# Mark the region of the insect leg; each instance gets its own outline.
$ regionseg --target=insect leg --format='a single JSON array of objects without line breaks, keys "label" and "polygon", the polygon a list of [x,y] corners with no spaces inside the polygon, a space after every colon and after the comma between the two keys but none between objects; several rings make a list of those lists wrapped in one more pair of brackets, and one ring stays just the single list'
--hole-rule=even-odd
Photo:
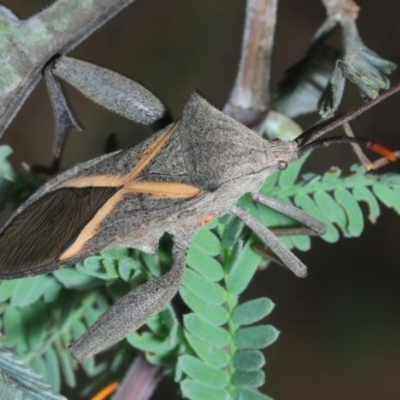
[{"label": "insect leg", "polygon": [[167,115],[166,109],[162,102],[153,94],[138,83],[110,70],[95,65],[90,63],[64,56],[62,56],[54,62],[52,70],[53,74],[69,83],[87,97],[96,103],[128,119],[147,125],[151,125],[165,119]]},{"label": "insect leg", "polygon": [[184,274],[186,263],[186,257],[187,249],[181,249],[174,245],[173,254],[173,264],[170,270],[162,276],[147,282],[132,290],[118,301],[109,309],[75,342],[70,347],[70,351],[74,358],[81,362],[123,339],[130,333],[136,330],[141,326],[151,317],[165,308],[177,292],[181,284]]},{"label": "insect leg", "polygon": [[[272,197],[263,195],[257,192],[251,194],[253,199],[294,219],[305,225],[305,227],[297,228],[284,228],[272,229],[271,232],[276,236],[301,235],[313,236],[322,235],[326,232],[326,228],[325,224],[306,213],[300,209],[290,204],[282,202]],[[255,244],[254,249],[282,266],[283,264],[270,248],[265,249],[260,245]]]},{"label": "insect leg", "polygon": [[49,93],[52,108],[55,121],[55,136],[52,153],[53,163],[54,169],[57,169],[57,164],[64,144],[68,134],[71,129],[82,130],[69,107],[59,82],[53,74],[51,69],[53,65],[49,64],[46,68],[44,72],[47,89]]},{"label": "insect leg", "polygon": [[283,202],[271,197],[266,196],[256,192],[251,193],[253,199],[298,221],[307,226],[302,228],[273,229],[274,234],[279,236],[290,235],[304,235],[311,236],[322,235],[326,232],[326,228],[325,224],[306,213],[300,209],[290,204]]},{"label": "insect leg", "polygon": [[230,211],[237,216],[256,233],[259,237],[281,260],[296,276],[301,277],[306,276],[307,270],[306,266],[289,250],[285,247],[271,231],[246,211],[236,206],[233,206]]}]

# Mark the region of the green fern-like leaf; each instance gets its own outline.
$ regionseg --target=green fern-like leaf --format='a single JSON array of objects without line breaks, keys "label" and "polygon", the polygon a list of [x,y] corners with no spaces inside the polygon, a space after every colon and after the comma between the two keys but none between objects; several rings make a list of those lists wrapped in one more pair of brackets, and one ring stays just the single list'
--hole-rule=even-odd
[{"label": "green fern-like leaf", "polygon": [[[359,202],[366,202],[369,210],[368,217],[370,221],[375,222],[380,213],[379,199],[384,205],[393,209],[400,214],[400,176],[392,174],[367,174],[364,168],[355,164],[351,169],[352,173],[344,178],[340,169],[334,168],[322,175],[306,175],[295,182],[300,167],[304,160],[299,160],[286,170],[268,178],[261,192],[269,196],[275,197],[285,202],[292,203],[325,223],[328,231],[321,238],[328,242],[336,242],[340,237],[340,232],[346,237],[359,237],[364,229],[364,216]],[[292,226],[296,223],[288,217],[276,216],[275,212],[264,206],[252,204],[247,197],[240,201],[253,215],[270,227],[285,227]],[[295,237],[282,239],[289,248],[295,247],[302,251],[309,248],[301,241],[297,241]],[[276,184],[271,186],[270,180]],[[309,237],[304,239],[309,241]]]},{"label": "green fern-like leaf", "polygon": [[[208,258],[216,257],[212,263],[218,262],[221,267],[222,274],[217,276],[193,272],[202,270],[204,257],[192,258],[180,291],[181,296],[193,312],[184,317],[184,334],[192,354],[186,354],[179,357],[178,368],[182,391],[187,398],[195,400],[201,398],[209,389],[216,398],[231,399],[242,398],[247,392],[259,395],[259,399],[267,397],[248,389],[254,389],[262,385],[265,379],[262,369],[265,360],[260,350],[275,341],[278,334],[276,329],[267,325],[245,326],[257,322],[269,314],[274,306],[269,299],[263,298],[240,304],[238,296],[247,286],[258,267],[261,259],[252,249],[252,240],[247,240],[244,245],[235,246],[234,242],[238,240],[237,228],[238,224],[236,218],[230,218],[228,224],[222,224],[215,230],[220,233],[220,239],[210,231],[210,226],[202,228],[193,239],[191,248],[202,249],[203,254],[210,253]],[[211,248],[206,245],[213,242]],[[231,245],[236,249],[231,252]]]},{"label": "green fern-like leaf", "polygon": [[[2,321],[3,335],[0,339],[2,345],[13,350],[29,366],[41,374],[55,391],[59,391],[62,381],[72,387],[76,386],[75,371],[77,364],[72,358],[68,351],[68,345],[102,314],[108,306],[104,302],[100,293],[93,290],[82,298],[78,291],[67,290],[56,277],[48,275],[10,281],[4,281],[0,283],[0,296],[3,300]],[[93,365],[90,372],[97,370],[99,374],[103,368]],[[67,285],[70,289],[73,285],[70,280]],[[81,280],[74,280],[75,283],[81,284]]]},{"label": "green fern-like leaf", "polygon": [[13,151],[11,147],[7,145],[0,145],[0,211],[4,210],[6,205],[10,204],[14,207],[19,204],[27,198],[28,198],[39,185],[42,181],[34,176],[31,182],[27,182],[22,179],[14,169],[8,160]]}]

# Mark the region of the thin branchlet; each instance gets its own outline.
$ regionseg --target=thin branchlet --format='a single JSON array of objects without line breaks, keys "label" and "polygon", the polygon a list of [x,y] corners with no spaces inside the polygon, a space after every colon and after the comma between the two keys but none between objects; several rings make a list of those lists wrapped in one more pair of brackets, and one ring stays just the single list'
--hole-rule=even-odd
[{"label": "thin branchlet", "polygon": [[384,92],[376,98],[369,101],[361,106],[357,109],[340,116],[333,117],[327,120],[318,123],[314,125],[310,128],[303,132],[296,140],[300,148],[311,142],[313,142],[320,137],[331,131],[336,128],[341,126],[345,123],[355,119],[360,115],[389,97],[396,93],[400,91],[400,83],[399,83]]}]

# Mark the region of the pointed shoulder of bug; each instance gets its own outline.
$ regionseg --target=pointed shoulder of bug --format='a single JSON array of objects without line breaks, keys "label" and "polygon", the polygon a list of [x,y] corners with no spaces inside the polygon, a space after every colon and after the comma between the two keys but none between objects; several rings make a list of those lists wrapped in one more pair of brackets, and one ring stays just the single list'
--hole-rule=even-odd
[{"label": "pointed shoulder of bug", "polygon": [[244,193],[258,189],[262,184],[267,176],[278,169],[284,169],[288,164],[297,159],[297,144],[293,142],[269,141],[265,140],[256,133],[223,113],[214,107],[198,94],[194,92],[184,110],[183,117],[177,129],[181,144],[181,153],[185,156],[186,171],[190,176],[191,182],[203,190],[208,192],[223,191],[235,201]]}]

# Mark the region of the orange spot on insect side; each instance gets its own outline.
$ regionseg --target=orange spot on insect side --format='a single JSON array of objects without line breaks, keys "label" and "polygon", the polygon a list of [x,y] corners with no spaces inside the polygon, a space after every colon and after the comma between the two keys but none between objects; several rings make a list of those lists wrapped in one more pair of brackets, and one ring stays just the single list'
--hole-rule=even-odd
[{"label": "orange spot on insect side", "polygon": [[210,222],[214,219],[214,215],[210,214],[207,215],[200,221],[199,226],[203,226]]},{"label": "orange spot on insect side", "polygon": [[367,142],[367,147],[373,151],[385,157],[389,160],[393,162],[397,160],[397,156],[393,151],[382,145],[377,143],[371,142]]},{"label": "orange spot on insect side", "polygon": [[92,398],[91,400],[104,400],[112,393],[116,390],[119,385],[119,383],[117,382],[113,382],[104,388],[97,394],[93,397]]}]

